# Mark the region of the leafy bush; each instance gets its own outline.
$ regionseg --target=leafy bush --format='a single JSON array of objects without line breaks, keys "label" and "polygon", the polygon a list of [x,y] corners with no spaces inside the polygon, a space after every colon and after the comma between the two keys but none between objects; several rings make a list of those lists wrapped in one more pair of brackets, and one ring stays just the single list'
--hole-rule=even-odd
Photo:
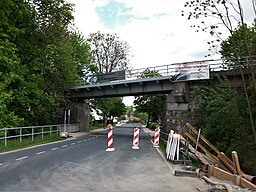
[{"label": "leafy bush", "polygon": [[149,128],[151,130],[155,130],[156,126],[158,123],[156,122],[151,122]]}]

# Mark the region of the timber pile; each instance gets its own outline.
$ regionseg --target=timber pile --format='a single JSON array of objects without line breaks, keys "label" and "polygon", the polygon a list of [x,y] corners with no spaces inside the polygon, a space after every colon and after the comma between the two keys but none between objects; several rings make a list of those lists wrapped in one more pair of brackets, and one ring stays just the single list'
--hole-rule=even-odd
[{"label": "timber pile", "polygon": [[[229,159],[225,153],[221,152],[206,139],[199,131],[187,122],[184,137],[187,138],[196,145],[195,149],[190,143],[189,145],[189,149],[200,162],[204,165],[202,171],[207,171],[209,176],[213,176],[219,179],[233,181],[235,184],[244,188],[248,188],[253,191],[256,191],[256,176],[247,175],[241,170],[237,153],[234,150],[232,153],[232,160]],[[212,154],[205,146],[211,149],[215,154]],[[203,153],[199,152],[196,147],[199,147]],[[183,139],[182,138],[181,143]]]}]

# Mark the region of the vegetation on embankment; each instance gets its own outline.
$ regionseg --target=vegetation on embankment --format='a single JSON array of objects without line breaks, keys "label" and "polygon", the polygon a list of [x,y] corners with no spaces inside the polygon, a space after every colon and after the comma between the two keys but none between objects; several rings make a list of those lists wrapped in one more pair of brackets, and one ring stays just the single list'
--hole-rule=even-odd
[{"label": "vegetation on embankment", "polygon": [[[239,72],[239,75],[242,79],[242,84],[238,87],[241,89],[231,88],[228,81],[215,85],[209,84],[204,87],[198,89],[197,93],[198,105],[197,109],[192,112],[193,116],[192,123],[196,128],[201,128],[205,137],[216,146],[219,150],[224,152],[230,156],[232,150],[237,151],[241,162],[242,168],[245,172],[256,175],[256,82],[256,67],[255,63],[256,53],[256,27],[255,16],[256,10],[254,1],[251,2],[250,11],[244,11],[245,5],[242,0],[237,0],[236,3],[229,1],[201,1],[187,0],[184,4],[184,9],[181,14],[191,21],[191,27],[195,28],[195,32],[205,32],[210,34],[212,38],[208,40],[209,50],[220,53],[223,60],[222,66],[230,70],[235,70]],[[215,22],[211,22],[214,17]],[[234,75],[234,79],[238,77]],[[252,17],[251,13],[255,14]]]},{"label": "vegetation on embankment", "polygon": [[[195,96],[198,102],[198,106],[191,114],[193,120],[193,124],[197,129],[201,128],[203,135],[220,151],[226,153],[232,160],[231,151],[237,151],[241,165],[243,171],[249,174],[256,175],[256,145],[254,140],[253,131],[250,122],[246,100],[243,92],[237,93],[237,90],[231,87],[227,79],[219,79],[219,87],[209,82],[205,86],[198,88],[195,92]],[[250,97],[253,97],[254,92],[249,92]],[[250,101],[253,105],[253,100]],[[252,105],[255,109],[256,106]]]},{"label": "vegetation on embankment", "polygon": [[0,140],[0,153],[3,152],[15,150],[24,148],[34,146],[40,144],[48,143],[62,140],[64,139],[59,137],[59,134],[55,133],[52,133],[50,137],[50,134],[45,134],[43,138],[43,140],[41,135],[35,136],[33,142],[31,137],[23,138],[21,143],[19,138],[15,139],[8,139],[7,141],[7,145],[5,148],[5,142],[4,140]]}]

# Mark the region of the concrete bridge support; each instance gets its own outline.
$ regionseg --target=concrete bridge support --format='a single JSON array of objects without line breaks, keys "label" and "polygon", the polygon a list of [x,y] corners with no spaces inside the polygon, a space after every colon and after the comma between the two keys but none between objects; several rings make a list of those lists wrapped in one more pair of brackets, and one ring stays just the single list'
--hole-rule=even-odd
[{"label": "concrete bridge support", "polygon": [[166,132],[169,132],[171,129],[177,131],[175,132],[180,132],[182,131],[182,127],[184,127],[187,122],[190,122],[190,112],[194,107],[194,102],[193,95],[190,84],[189,82],[177,82],[173,84],[174,88],[174,90],[172,93],[168,94],[165,108],[165,113],[163,121],[163,130],[164,128]]},{"label": "concrete bridge support", "polygon": [[[77,124],[79,128],[79,131],[85,132],[83,131],[88,131],[89,125],[89,117],[90,113],[88,101],[86,100],[82,100],[78,102],[74,101],[67,106],[63,107],[59,110],[59,117],[60,117],[58,121],[59,124],[63,124],[64,122],[65,110],[66,112],[66,123],[75,124]],[[70,117],[68,114],[69,112],[67,111],[70,111]]]},{"label": "concrete bridge support", "polygon": [[88,131],[89,127],[89,120],[90,112],[89,105],[87,100],[82,101],[84,102],[74,103],[73,103],[71,107],[71,111],[73,111],[73,116],[72,121],[73,119],[73,124],[78,124],[79,130],[83,132]]}]

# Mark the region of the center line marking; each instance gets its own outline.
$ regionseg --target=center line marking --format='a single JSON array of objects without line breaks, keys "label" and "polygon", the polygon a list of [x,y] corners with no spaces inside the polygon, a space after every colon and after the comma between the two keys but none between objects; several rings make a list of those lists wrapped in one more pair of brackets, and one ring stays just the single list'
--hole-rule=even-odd
[{"label": "center line marking", "polygon": [[53,151],[59,149],[57,148],[52,148],[51,150]]},{"label": "center line marking", "polygon": [[17,158],[16,161],[18,161],[28,158],[28,156],[24,156],[24,157]]},{"label": "center line marking", "polygon": [[36,155],[44,154],[45,152],[46,151],[43,151],[36,153]]},{"label": "center line marking", "polygon": [[62,147],[64,148],[68,146],[69,145],[63,145]]}]

